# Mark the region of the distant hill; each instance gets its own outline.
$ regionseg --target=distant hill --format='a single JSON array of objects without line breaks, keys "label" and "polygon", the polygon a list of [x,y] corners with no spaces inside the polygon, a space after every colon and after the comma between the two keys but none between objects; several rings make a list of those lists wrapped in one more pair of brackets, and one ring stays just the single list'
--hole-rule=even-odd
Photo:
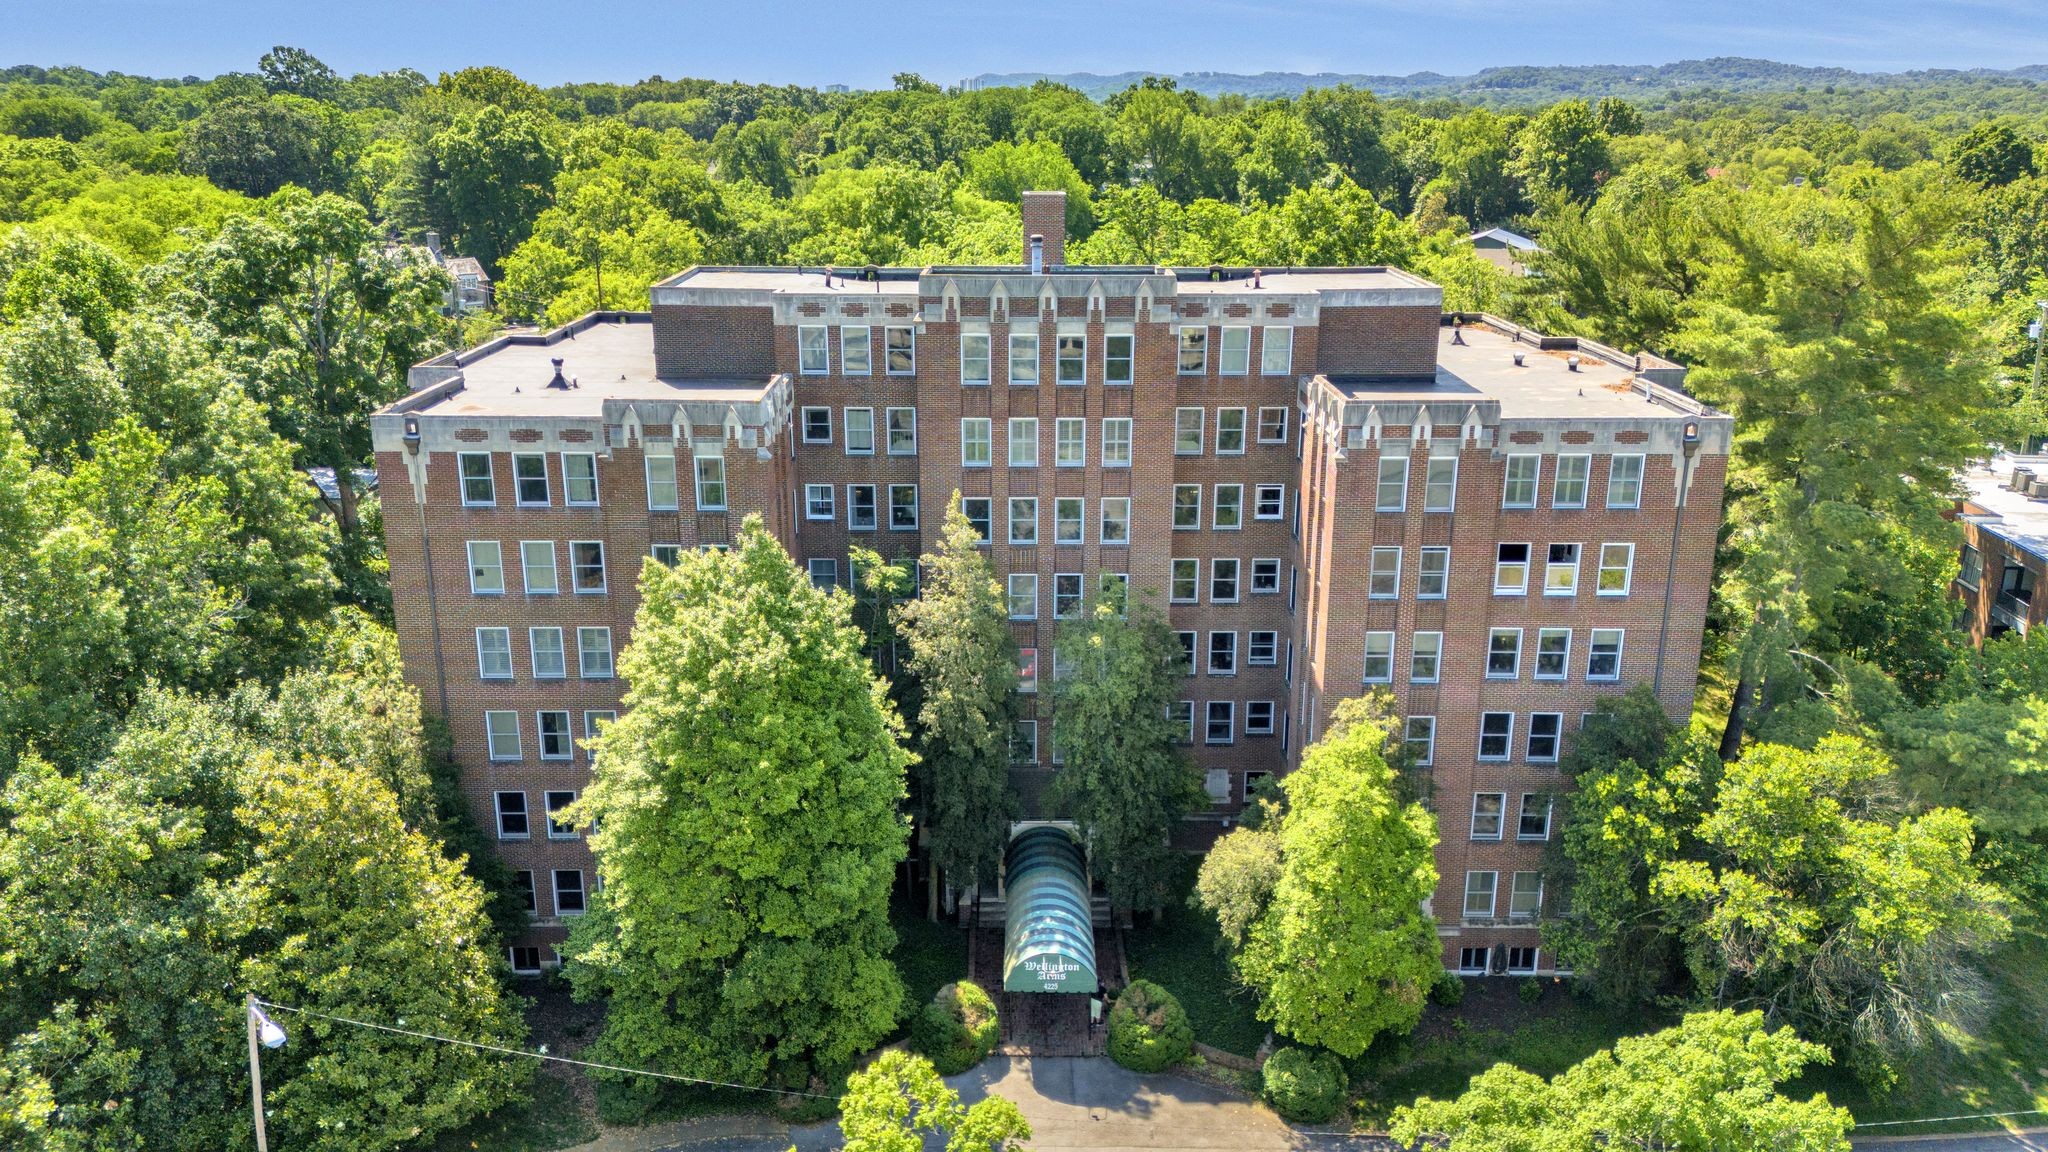
[{"label": "distant hill", "polygon": [[[1311,88],[1350,84],[1384,96],[1416,98],[1447,97],[1504,104],[1544,102],[1566,96],[1662,96],[1674,91],[1705,89],[1727,92],[1764,92],[1806,89],[1920,86],[1964,82],[2048,84],[2048,63],[2013,69],[1925,70],[1894,73],[1868,73],[1839,68],[1809,67],[1751,58],[1719,57],[1657,65],[1521,66],[1489,68],[1463,77],[1422,71],[1404,76],[1358,74],[1269,72],[1254,74],[1191,72],[1172,75],[1179,87],[1208,95],[1293,96]],[[967,82],[976,87],[1027,86],[1043,78],[1064,83],[1100,100],[1150,76],[1168,74],[1132,71],[1110,74],[985,73]]]}]

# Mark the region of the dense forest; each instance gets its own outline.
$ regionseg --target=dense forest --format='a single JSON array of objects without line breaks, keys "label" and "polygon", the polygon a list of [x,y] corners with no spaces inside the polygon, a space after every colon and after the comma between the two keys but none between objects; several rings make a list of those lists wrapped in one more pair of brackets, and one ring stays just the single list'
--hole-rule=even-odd
[{"label": "dense forest", "polygon": [[[1879,1092],[1982,1019],[1972,965],[2041,925],[2048,898],[2048,642],[2014,637],[1974,651],[1951,623],[1958,543],[1947,513],[1964,464],[2043,426],[2027,324],[2048,292],[2048,86],[2023,76],[1948,75],[1765,91],[1666,86],[1636,95],[1514,100],[1386,97],[1342,84],[1264,100],[1145,78],[1098,98],[1058,82],[952,91],[905,73],[886,91],[838,92],[685,79],[538,87],[496,67],[342,77],[303,50],[276,48],[247,73],[171,80],[32,66],[0,71],[0,1093],[0,1145],[41,1149],[242,1147],[239,988],[261,986],[310,1008],[369,1019],[434,1019],[448,1035],[511,1044],[524,1036],[495,942],[517,912],[454,795],[440,735],[396,670],[375,495],[350,479],[368,461],[367,413],[404,391],[406,365],[509,325],[556,323],[595,308],[644,308],[649,283],[694,263],[1018,262],[1020,190],[1067,190],[1070,262],[1265,265],[1400,264],[1444,284],[1447,304],[1659,352],[1693,366],[1689,387],[1738,421],[1699,723],[1690,729],[1623,701],[1605,738],[1580,742],[1558,868],[1584,881],[1549,938],[1612,1001],[1760,1009],[1831,1049]],[[503,1065],[370,1039],[285,1061],[272,1129],[298,1148],[413,1147],[515,1099],[522,1079]],[[496,308],[450,318],[446,276],[415,248],[429,231],[492,274]],[[1507,278],[1461,241],[1491,225],[1536,237],[1535,276]],[[1798,832],[1796,859],[1754,831]]]}]

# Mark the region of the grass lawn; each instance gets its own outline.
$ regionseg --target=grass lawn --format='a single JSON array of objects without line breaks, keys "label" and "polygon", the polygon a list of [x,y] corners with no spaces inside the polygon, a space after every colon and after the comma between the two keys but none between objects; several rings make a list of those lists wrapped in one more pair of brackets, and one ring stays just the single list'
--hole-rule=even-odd
[{"label": "grass lawn", "polygon": [[1156,924],[1147,916],[1125,938],[1131,977],[1156,982],[1173,994],[1186,1009],[1197,1041],[1225,1051],[1251,1058],[1265,1038],[1268,1026],[1256,1019],[1256,997],[1238,985],[1218,947],[1218,936],[1213,920],[1185,903],[1201,858],[1186,857],[1162,919]]}]

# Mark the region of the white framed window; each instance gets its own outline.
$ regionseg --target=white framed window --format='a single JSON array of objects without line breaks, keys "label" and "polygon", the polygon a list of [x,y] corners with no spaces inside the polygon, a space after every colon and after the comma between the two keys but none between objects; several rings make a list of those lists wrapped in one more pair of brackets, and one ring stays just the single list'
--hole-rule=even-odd
[{"label": "white framed window", "polygon": [[1284,517],[1285,485],[1278,483],[1262,483],[1254,487],[1254,520],[1278,520]]},{"label": "white framed window", "polygon": [[599,502],[596,456],[592,453],[572,453],[564,452],[561,457],[565,497],[565,504],[569,506],[596,506]]},{"label": "white framed window", "polygon": [[512,711],[486,711],[484,715],[488,758],[493,761],[516,761],[522,758],[520,734],[517,713]]},{"label": "white framed window", "polygon": [[513,453],[511,458],[515,483],[515,502],[519,507],[544,507],[550,504],[549,480],[545,453]]},{"label": "white framed window", "polygon": [[1510,975],[1533,975],[1538,971],[1540,948],[1533,946],[1508,946],[1506,952],[1505,970]]},{"label": "white framed window", "polygon": [[1490,632],[1485,676],[1489,679],[1517,679],[1519,672],[1519,662],[1523,632],[1521,628],[1492,628]]},{"label": "white framed window", "polygon": [[1246,450],[1246,422],[1247,410],[1243,408],[1218,408],[1215,453],[1219,455],[1242,455]]},{"label": "white framed window", "polygon": [[1218,355],[1218,374],[1223,375],[1247,375],[1250,367],[1251,328],[1242,326],[1232,326],[1219,328]]},{"label": "white framed window", "polygon": [[871,357],[872,353],[871,332],[868,326],[845,325],[840,327],[840,351],[841,363],[840,370],[842,375],[870,375],[872,371]]},{"label": "white framed window", "polygon": [[1410,460],[1404,456],[1383,456],[1379,459],[1375,510],[1382,513],[1396,513],[1405,512]]},{"label": "white framed window", "polygon": [[1101,499],[1101,518],[1099,543],[1126,545],[1130,543],[1130,500],[1127,496]]},{"label": "white framed window", "polygon": [[602,733],[604,727],[617,718],[617,711],[609,709],[593,709],[583,711],[583,739],[587,742],[596,740]]},{"label": "white framed window", "polygon": [[1038,421],[1036,417],[1010,417],[1007,426],[1007,444],[1008,462],[1011,467],[1035,467],[1038,462]]},{"label": "white framed window", "polygon": [[1261,371],[1263,375],[1282,376],[1290,374],[1293,343],[1293,328],[1285,326],[1265,326],[1262,331],[1261,354]]},{"label": "white framed window", "polygon": [[1195,737],[1195,708],[1193,700],[1179,700],[1172,706],[1169,716],[1177,728],[1185,734],[1175,742],[1183,744],[1193,744]]},{"label": "white framed window", "polygon": [[1426,546],[1420,549],[1418,570],[1417,599],[1443,599],[1447,597],[1449,548],[1440,546]]},{"label": "white framed window", "polygon": [[1234,701],[1210,701],[1206,703],[1204,743],[1211,745],[1227,745],[1234,743]]},{"label": "white framed window", "polygon": [[807,571],[812,587],[830,591],[837,586],[838,568],[837,559],[830,557],[815,557],[807,560]]},{"label": "white framed window", "polygon": [[1477,759],[1485,761],[1500,761],[1510,759],[1514,724],[1514,712],[1482,712],[1480,718],[1480,729]]},{"label": "white framed window", "polygon": [[1212,527],[1218,530],[1235,530],[1242,527],[1243,511],[1243,484],[1217,484],[1214,489]]},{"label": "white framed window", "polygon": [[1532,677],[1537,680],[1562,681],[1568,676],[1571,628],[1546,627],[1538,630],[1535,663]]},{"label": "white framed window", "polygon": [[1390,631],[1369,631],[1364,635],[1364,658],[1362,683],[1391,683],[1393,678],[1394,640],[1396,635]]},{"label": "white framed window", "polygon": [[578,869],[553,869],[552,873],[555,911],[558,917],[581,916],[586,910],[585,895],[582,870]]},{"label": "white framed window", "polygon": [[650,546],[650,554],[655,561],[667,567],[673,568],[679,563],[682,550],[682,545],[670,543],[655,543]]},{"label": "white framed window", "polygon": [[916,409],[912,407],[890,407],[886,409],[887,447],[888,454],[892,456],[914,456],[917,452],[917,430]]},{"label": "white framed window", "polygon": [[1436,719],[1433,715],[1406,717],[1403,730],[1404,745],[1413,757],[1415,766],[1431,766],[1433,760]]},{"label": "white framed window", "polygon": [[801,375],[819,375],[829,373],[829,333],[826,325],[798,325],[799,370]]},{"label": "white framed window", "polygon": [[[1600,596],[1625,596],[1629,594],[1632,580],[1632,566],[1635,549],[1634,543],[1603,543],[1600,548],[1596,588],[1596,594]],[[1975,587],[1974,582],[1965,586]]]},{"label": "white framed window", "polygon": [[1208,647],[1207,670],[1210,675],[1223,676],[1234,676],[1237,670],[1237,633],[1233,631],[1213,631],[1209,633]]},{"label": "white framed window", "polygon": [[1587,679],[1594,681],[1614,681],[1620,678],[1624,639],[1624,630],[1617,628],[1595,628],[1589,633]]},{"label": "white framed window", "polygon": [[1580,565],[1580,545],[1576,543],[1553,543],[1547,546],[1543,594],[1547,596],[1575,596],[1579,577]]},{"label": "white framed window", "polygon": [[1585,506],[1590,468],[1590,456],[1583,454],[1560,455],[1556,458],[1553,485],[1552,507],[1558,509],[1580,509]]},{"label": "white framed window", "polygon": [[1468,871],[1467,875],[1463,909],[1463,918],[1484,920],[1493,918],[1497,885],[1497,873],[1493,871]]},{"label": "white framed window", "polygon": [[648,507],[650,511],[676,511],[679,507],[679,494],[677,481],[676,460],[673,454],[659,454],[649,453],[644,460]]},{"label": "white framed window", "polygon": [[[514,945],[507,948],[508,960],[512,972],[517,975],[537,975],[542,971],[540,947]],[[523,873],[527,887],[527,911],[533,911],[531,900],[532,873]]]},{"label": "white framed window", "polygon": [[611,679],[614,674],[611,629],[605,626],[579,626],[577,630],[579,661],[579,676],[583,679]]},{"label": "white framed window", "polygon": [[870,407],[850,407],[843,410],[844,439],[843,450],[846,455],[873,455],[875,448],[874,421],[874,410]]},{"label": "white framed window", "polygon": [[961,381],[963,386],[985,386],[990,383],[991,355],[991,337],[987,331],[977,332],[963,332],[961,338]]},{"label": "white framed window", "polygon": [[1086,462],[1086,420],[1080,417],[1058,417],[1055,422],[1055,467],[1083,467]]},{"label": "white framed window", "polygon": [[1247,736],[1261,735],[1269,736],[1276,732],[1276,711],[1275,702],[1271,700],[1255,700],[1246,702],[1244,731]]},{"label": "white framed window", "polygon": [[889,512],[889,526],[892,531],[916,530],[918,526],[918,507],[917,484],[890,484],[888,488]]},{"label": "white framed window", "polygon": [[1548,712],[1530,714],[1525,749],[1525,758],[1531,763],[1552,763],[1559,760],[1563,717],[1562,713]]},{"label": "white framed window", "polygon": [[480,627],[475,630],[478,656],[479,676],[483,679],[511,679],[514,674],[509,627]]},{"label": "white framed window", "polygon": [[903,326],[885,327],[885,371],[887,375],[898,376],[914,375],[916,370],[915,345],[915,333],[913,327]]},{"label": "white framed window", "polygon": [[1039,361],[1039,335],[1034,332],[1012,332],[1009,337],[1009,383],[1014,386],[1034,386],[1038,383]]},{"label": "white framed window", "polygon": [[1201,484],[1175,484],[1173,491],[1173,502],[1172,525],[1175,531],[1198,531],[1202,525],[1201,511],[1203,490]]},{"label": "white framed window", "polygon": [[[1509,910],[1509,920],[1519,922],[1536,920],[1541,912],[1543,886],[1541,873],[1532,871],[1519,871],[1512,873]],[[1530,961],[1530,967],[1533,971],[1533,956]]]},{"label": "white framed window", "polygon": [[[1075,618],[1081,613],[1084,605],[1084,592],[1083,575],[1079,573],[1059,573],[1054,576],[1053,614],[1055,619],[1061,620]],[[1055,659],[1056,668],[1059,662],[1056,652]]]},{"label": "white framed window", "polygon": [[529,540],[519,542],[524,592],[530,595],[549,595],[558,593],[559,589],[554,541],[549,540]]},{"label": "white framed window", "polygon": [[1199,601],[1200,589],[1200,560],[1195,558],[1173,558],[1170,562],[1169,603],[1195,603]]},{"label": "white framed window", "polygon": [[1440,681],[1443,635],[1440,631],[1415,632],[1411,637],[1411,666],[1409,679],[1411,683],[1431,684]]},{"label": "white framed window", "polygon": [[805,484],[805,513],[808,520],[836,521],[836,511],[835,488],[830,484]]},{"label": "white framed window", "polygon": [[1128,417],[1112,417],[1101,420],[1102,448],[1102,465],[1106,468],[1125,468],[1132,465],[1132,420]]},{"label": "white framed window", "polygon": [[874,484],[849,484],[847,488],[847,526],[850,531],[872,531],[877,529],[877,490]]},{"label": "white framed window", "polygon": [[1396,546],[1380,546],[1371,549],[1370,556],[1368,595],[1370,599],[1396,599],[1399,595],[1402,548]]},{"label": "white framed window", "polygon": [[559,626],[537,626],[529,628],[529,649],[533,676],[537,679],[560,679],[566,677],[566,658],[563,631]]},{"label": "white framed window", "polygon": [[502,547],[499,541],[468,541],[467,546],[468,565],[472,595],[500,595],[505,591],[502,551]]},{"label": "white framed window", "polygon": [[1086,334],[1062,332],[1055,338],[1056,360],[1056,383],[1064,385],[1077,385],[1085,383],[1086,350]]},{"label": "white framed window", "polygon": [[1204,409],[1199,407],[1181,407],[1175,409],[1175,442],[1174,451],[1176,455],[1200,455],[1204,448],[1206,414]]},{"label": "white framed window", "polygon": [[1530,544],[1525,543],[1502,543],[1497,545],[1494,581],[1494,595],[1525,595],[1528,576]]},{"label": "white framed window", "polygon": [[1007,605],[1009,618],[1013,620],[1035,620],[1038,614],[1038,573],[1013,573],[1007,577]]},{"label": "white framed window", "polygon": [[1215,558],[1211,560],[1210,599],[1212,603],[1223,604],[1236,603],[1239,598],[1240,576],[1240,561],[1236,558]]},{"label": "white framed window", "polygon": [[1038,541],[1038,502],[1036,497],[1013,497],[1008,498],[1008,515],[1007,542],[1012,545],[1035,545]]},{"label": "white framed window", "polygon": [[1474,793],[1469,836],[1474,841],[1502,839],[1504,828],[1505,794],[1498,792],[1479,792]]},{"label": "white framed window", "polygon": [[1544,842],[1549,840],[1553,803],[1551,797],[1541,793],[1521,793],[1519,804],[1517,840]]},{"label": "white framed window", "polygon": [[720,443],[706,443],[695,446],[694,471],[697,510],[705,512],[725,511],[727,498],[725,463]]},{"label": "white framed window", "polygon": [[1289,409],[1284,406],[1266,406],[1258,409],[1257,440],[1263,444],[1285,444],[1288,436]]},{"label": "white framed window", "polygon": [[607,590],[604,556],[604,547],[602,541],[570,541],[569,545],[573,591],[582,594],[603,594]]},{"label": "white framed window", "polygon": [[1178,344],[1177,367],[1178,373],[1184,375],[1201,375],[1207,372],[1207,352],[1208,330],[1205,326],[1188,325],[1178,328]]},{"label": "white framed window", "polygon": [[1508,455],[1505,462],[1502,504],[1503,509],[1532,509],[1536,507],[1537,491],[1540,475],[1541,456],[1532,454]]},{"label": "white framed window", "polygon": [[1030,765],[1038,763],[1038,739],[1037,722],[1033,720],[1020,720],[1014,724],[1012,738],[1012,762],[1021,765]]},{"label": "white framed window", "polygon": [[1278,666],[1278,632],[1271,630],[1255,630],[1247,633],[1246,664],[1253,666]]},{"label": "white framed window", "polygon": [[800,411],[801,429],[801,442],[806,443],[830,443],[832,439],[832,415],[830,407],[814,406],[806,406]]},{"label": "white framed window", "polygon": [[978,538],[977,543],[981,545],[988,545],[992,539],[992,503],[989,497],[963,497],[961,501],[961,512],[976,532]]},{"label": "white framed window", "polygon": [[1084,543],[1084,499],[1079,497],[1055,497],[1054,502],[1055,524],[1054,543],[1062,545],[1076,545]]},{"label": "white framed window", "polygon": [[1111,332],[1105,335],[1104,383],[1111,385],[1129,385],[1133,382],[1134,352],[1134,334]]},{"label": "white framed window", "polygon": [[1644,456],[1639,455],[1617,455],[1610,458],[1606,505],[1611,509],[1634,509],[1640,506]]},{"label": "white framed window", "polygon": [[986,417],[969,417],[961,419],[961,461],[963,467],[989,467],[992,461],[992,421]]},{"label": "white framed window", "polygon": [[1024,694],[1036,694],[1038,690],[1038,661],[1039,653],[1037,647],[1024,647],[1019,649],[1017,661],[1018,692]]},{"label": "white framed window", "polygon": [[1462,975],[1485,976],[1488,971],[1489,948],[1485,946],[1461,946],[1457,972]]},{"label": "white framed window", "polygon": [[1432,457],[1427,462],[1425,479],[1424,512],[1454,512],[1457,479],[1458,461],[1456,457]]},{"label": "white framed window", "polygon": [[522,791],[508,790],[494,792],[494,808],[498,838],[502,840],[521,840],[530,838],[530,824],[526,794]]},{"label": "white framed window", "polygon": [[562,813],[576,801],[577,792],[570,790],[549,790],[544,793],[544,807],[547,819],[548,838],[555,840],[569,840],[578,838],[577,829]]},{"label": "white framed window", "polygon": [[1250,592],[1254,594],[1276,594],[1280,589],[1280,560],[1276,558],[1256,558],[1251,561]]},{"label": "white framed window", "polygon": [[466,506],[491,506],[495,504],[494,483],[491,454],[487,452],[458,452],[458,468],[461,486],[462,503]]}]

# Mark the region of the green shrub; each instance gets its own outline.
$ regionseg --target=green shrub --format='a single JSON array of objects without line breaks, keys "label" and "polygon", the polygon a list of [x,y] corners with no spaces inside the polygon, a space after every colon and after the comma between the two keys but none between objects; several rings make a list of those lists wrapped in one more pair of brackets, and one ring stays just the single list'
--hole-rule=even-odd
[{"label": "green shrub", "polygon": [[1183,1061],[1192,1053],[1193,1035],[1186,1013],[1175,997],[1159,985],[1138,979],[1123,990],[1110,1011],[1108,1021],[1108,1055],[1121,1066],[1140,1072],[1161,1071]]},{"label": "green shrub", "polygon": [[1348,1084],[1342,1063],[1334,1052],[1290,1046],[1275,1053],[1264,1064],[1262,1095],[1283,1118],[1300,1123],[1324,1123],[1338,1116],[1344,1109]]},{"label": "green shrub", "polygon": [[1542,997],[1544,993],[1544,983],[1540,978],[1530,977],[1521,982],[1517,991],[1518,996],[1522,1002],[1529,1004],[1537,1003]]},{"label": "green shrub", "polygon": [[987,993],[971,982],[962,981],[940,988],[932,1002],[926,1005],[913,1020],[909,1037],[910,1050],[928,1058],[942,1075],[952,1076],[972,1068],[992,1052],[998,1041],[1000,1028],[996,1006]]},{"label": "green shrub", "polygon": [[1455,972],[1445,971],[1440,974],[1432,985],[1429,995],[1431,1001],[1437,1005],[1444,1008],[1456,1007],[1463,999],[1465,988],[1463,981]]}]

